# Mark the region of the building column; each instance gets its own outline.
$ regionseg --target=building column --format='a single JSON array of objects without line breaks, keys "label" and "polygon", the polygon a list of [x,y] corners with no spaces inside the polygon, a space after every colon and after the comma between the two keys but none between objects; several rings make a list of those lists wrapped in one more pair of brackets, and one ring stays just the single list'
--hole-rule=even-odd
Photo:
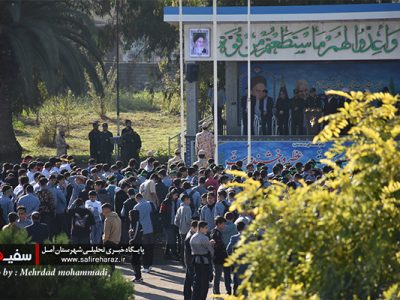
[{"label": "building column", "polygon": [[187,128],[186,135],[186,152],[185,159],[186,163],[191,165],[195,160],[195,151],[194,138],[199,129],[198,122],[199,122],[198,105],[199,90],[199,86],[197,81],[191,82],[185,81],[186,93],[186,130]]},{"label": "building column", "polygon": [[240,124],[240,119],[238,118],[239,108],[240,103],[237,102],[240,100],[237,94],[238,89],[237,85],[238,79],[238,66],[237,68],[238,63],[236,62],[227,61],[225,64],[225,88],[227,101],[226,102],[226,121],[227,135],[240,135],[241,131]]}]

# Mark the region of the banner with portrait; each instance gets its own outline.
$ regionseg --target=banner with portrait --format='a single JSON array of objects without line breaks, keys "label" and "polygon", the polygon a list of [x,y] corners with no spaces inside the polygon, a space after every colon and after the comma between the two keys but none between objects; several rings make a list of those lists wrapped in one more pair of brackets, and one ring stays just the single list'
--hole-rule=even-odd
[{"label": "banner with portrait", "polygon": [[206,28],[201,29],[197,28],[190,28],[189,31],[190,49],[189,56],[192,58],[206,58],[210,57],[210,29]]},{"label": "banner with portrait", "polygon": [[[294,97],[295,89],[299,93],[301,97],[306,98],[310,92],[311,88],[315,88],[318,95],[322,94],[327,90],[346,90],[379,92],[386,88],[393,93],[400,93],[400,60],[393,61],[375,61],[349,62],[340,61],[332,62],[253,62],[251,66],[251,77],[263,77],[266,83],[266,87],[269,96],[276,100],[278,96],[280,88],[285,85],[290,100]],[[246,95],[247,81],[247,63],[240,63],[238,70],[238,87],[239,97]]]}]

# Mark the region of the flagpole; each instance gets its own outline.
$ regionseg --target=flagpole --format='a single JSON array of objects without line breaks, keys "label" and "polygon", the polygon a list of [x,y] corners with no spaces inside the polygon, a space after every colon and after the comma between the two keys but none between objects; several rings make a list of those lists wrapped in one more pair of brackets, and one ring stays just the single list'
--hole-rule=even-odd
[{"label": "flagpole", "polygon": [[251,73],[251,37],[250,14],[250,0],[248,0],[247,19],[247,47],[248,51],[247,62],[247,132],[248,138],[247,142],[248,154],[248,163],[251,163],[251,138],[252,128],[253,124],[251,124]]},{"label": "flagpole", "polygon": [[213,58],[213,90],[214,112],[214,134],[215,152],[214,159],[216,164],[219,165],[218,156],[218,77],[217,54],[217,0],[213,0],[213,40],[212,44],[213,54],[212,52]]},{"label": "flagpole", "polygon": [[184,119],[184,89],[183,68],[183,34],[182,13],[182,0],[179,0],[179,40],[180,70],[180,99],[181,121],[181,127],[180,144],[178,145],[181,151],[181,153],[185,153],[183,151],[184,145],[183,147],[184,135],[185,128]]}]

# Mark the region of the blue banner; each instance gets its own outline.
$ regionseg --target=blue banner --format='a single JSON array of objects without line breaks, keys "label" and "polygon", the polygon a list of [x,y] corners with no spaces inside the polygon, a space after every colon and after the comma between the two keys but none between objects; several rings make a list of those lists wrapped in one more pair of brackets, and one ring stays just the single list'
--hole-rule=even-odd
[{"label": "blue banner", "polygon": [[[275,100],[279,95],[279,88],[285,85],[290,99],[294,96],[294,90],[301,88],[307,96],[311,88],[315,88],[318,94],[323,94],[327,89],[361,91],[368,90],[372,92],[379,92],[387,88],[393,93],[400,93],[400,61],[395,60],[393,61],[347,61],[307,62],[253,62],[251,65],[251,77],[263,77],[265,80],[265,87],[268,91],[268,95]],[[247,63],[240,63],[238,72],[239,96],[246,96],[247,78]]]},{"label": "blue banner", "polygon": [[[311,159],[313,159],[318,162],[320,159],[325,158],[324,153],[331,147],[332,143],[322,143],[314,144],[310,141],[294,141],[287,140],[289,141],[253,141],[251,144],[252,164],[256,164],[260,162],[271,167],[277,163],[290,163],[293,165],[297,162],[305,163]],[[247,141],[231,141],[229,142],[221,142],[218,147],[219,163],[225,166],[234,164],[238,161],[243,161],[245,165],[248,163]]]}]

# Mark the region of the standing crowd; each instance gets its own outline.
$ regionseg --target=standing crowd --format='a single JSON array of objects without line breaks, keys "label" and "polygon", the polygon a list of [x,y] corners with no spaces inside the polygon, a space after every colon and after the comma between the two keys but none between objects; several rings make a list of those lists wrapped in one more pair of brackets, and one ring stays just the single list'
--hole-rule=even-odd
[{"label": "standing crowd", "polygon": [[[176,149],[174,156],[165,164],[158,162],[151,151],[143,162],[134,158],[135,152],[126,152],[127,162],[117,161],[113,164],[98,163],[95,158],[90,158],[86,167],[80,167],[75,164],[73,156],[65,154],[45,161],[35,160],[28,155],[20,164],[4,163],[0,176],[1,195],[0,200],[0,228],[13,231],[26,230],[33,242],[42,243],[60,233],[67,234],[72,244],[130,245],[137,249],[144,249],[133,254],[131,262],[135,275],[134,282],[139,283],[143,281],[142,273],[151,272],[155,247],[162,245],[165,260],[180,261],[186,272],[183,290],[184,299],[206,299],[210,282],[213,282],[213,294],[220,294],[220,284],[223,273],[225,289],[228,294],[236,293],[246,266],[225,267],[224,262],[238,244],[243,230],[253,219],[253,215],[241,215],[230,209],[240,188],[229,186],[230,183],[241,183],[245,178],[231,175],[228,170],[242,171],[249,177],[260,182],[262,187],[268,187],[275,179],[294,189],[305,183],[309,184],[319,179],[325,173],[330,172],[330,168],[318,169],[314,160],[303,164],[299,162],[294,165],[277,163],[271,170],[261,163],[244,165],[241,160],[228,167],[216,164],[213,159],[213,134],[208,131],[208,124],[203,123],[203,131],[196,136],[197,161],[187,167],[181,157],[181,149]],[[134,131],[128,126],[127,140],[132,143],[138,141]],[[92,148],[93,144],[91,139],[91,153],[101,155]],[[103,132],[107,132],[107,127],[103,126]],[[104,159],[110,158],[107,153]],[[141,149],[137,144],[135,149]]]}]

